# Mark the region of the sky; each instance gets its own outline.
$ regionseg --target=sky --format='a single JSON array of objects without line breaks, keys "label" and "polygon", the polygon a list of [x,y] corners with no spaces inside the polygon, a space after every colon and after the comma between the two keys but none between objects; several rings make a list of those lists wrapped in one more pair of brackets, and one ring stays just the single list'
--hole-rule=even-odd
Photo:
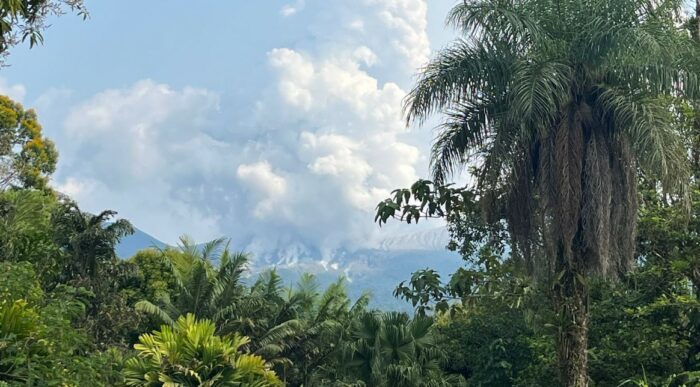
[{"label": "sky", "polygon": [[412,86],[418,68],[457,34],[443,23],[454,0],[299,0],[231,1],[137,0],[103,1],[85,0],[90,13],[88,21],[69,14],[52,20],[42,47],[15,47],[0,72],[0,92],[37,110],[46,135],[54,140],[61,155],[53,186],[77,200],[85,211],[115,210],[139,228],[170,244],[185,233],[200,241],[226,235],[235,241],[275,248],[298,240],[327,252],[339,248],[372,247],[389,234],[407,231],[396,225],[381,230],[373,221],[373,209],[390,191],[427,176],[431,129],[404,126],[401,112],[402,100]]}]

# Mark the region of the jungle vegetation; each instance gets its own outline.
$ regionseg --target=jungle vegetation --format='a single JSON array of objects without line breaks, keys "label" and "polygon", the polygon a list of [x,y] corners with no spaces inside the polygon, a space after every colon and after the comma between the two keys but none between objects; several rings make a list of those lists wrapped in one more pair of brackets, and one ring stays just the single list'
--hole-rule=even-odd
[{"label": "jungle vegetation", "polygon": [[[394,193],[376,207],[376,221],[416,223],[426,218],[443,217],[452,239],[447,247],[463,256],[464,266],[445,279],[429,268],[418,271],[397,286],[394,295],[415,308],[412,314],[373,309],[368,294],[351,299],[344,278],[322,288],[309,273],[290,286],[273,270],[251,273],[251,256],[224,239],[199,243],[183,235],[178,246],[145,249],[126,259],[117,258],[114,247],[135,228],[111,209],[92,215],[69,197],[53,190],[49,181],[59,159],[55,145],[44,134],[36,112],[0,95],[0,299],[0,386],[567,386],[700,386],[700,41],[698,20],[688,15],[681,0],[478,0],[459,2],[447,17],[460,36],[422,68],[404,106],[407,124],[426,124],[432,116],[440,121],[432,151],[432,175]],[[44,18],[51,13],[86,12],[81,1],[7,1],[0,1],[0,55],[24,39],[40,44]],[[472,177],[466,186],[454,185],[464,173]]]}]

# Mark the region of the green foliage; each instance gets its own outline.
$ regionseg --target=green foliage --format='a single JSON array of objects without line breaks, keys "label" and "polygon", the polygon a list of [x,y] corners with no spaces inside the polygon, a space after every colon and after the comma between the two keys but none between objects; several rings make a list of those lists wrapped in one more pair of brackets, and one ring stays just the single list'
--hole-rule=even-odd
[{"label": "green foliage", "polygon": [[[423,123],[433,112],[444,115],[432,152],[433,181],[420,180],[407,189],[399,189],[378,205],[375,221],[384,225],[391,217],[411,224],[430,217],[446,218],[452,239],[448,247],[461,253],[466,263],[446,281],[428,267],[398,285],[394,295],[413,304],[415,315],[367,310],[368,295],[351,300],[342,279],[321,290],[313,275],[304,275],[294,286],[285,286],[276,270],[260,273],[254,281],[246,281],[248,254],[232,252],[223,238],[199,245],[184,237],[177,248],[141,251],[125,263],[117,259],[113,248],[134,229],[111,210],[91,215],[47,186],[58,156],[52,142],[44,137],[35,112],[0,96],[0,294],[0,386],[225,386],[543,386],[555,385],[559,373],[563,384],[582,386],[698,386],[700,363],[700,137],[696,100],[700,95],[697,22],[681,19],[681,1],[587,0],[459,1],[448,18],[464,35],[425,66],[406,102],[407,121]],[[0,0],[0,55],[26,38],[31,46],[41,42],[47,16],[69,10],[85,14],[81,0]],[[469,164],[473,184],[463,188],[444,183]],[[164,322],[153,334],[141,334]],[[598,273],[620,279],[612,283]]]},{"label": "green foliage", "polygon": [[[637,268],[618,282],[608,282],[598,279],[590,283],[589,373],[593,386],[617,386],[624,382],[642,385],[676,385],[668,375],[677,375],[678,379],[688,378],[698,366],[698,329],[700,321],[697,286],[692,286],[697,248],[697,202],[694,198],[692,210],[689,214],[681,202],[667,201],[652,188],[644,191],[644,199],[640,214],[639,259]],[[446,348],[450,354],[449,370],[463,374],[470,384],[487,386],[514,385],[521,386],[550,385],[556,377],[557,367],[552,331],[557,326],[542,284],[528,284],[509,259],[503,260],[492,255],[493,250],[498,252],[501,239],[471,238],[480,235],[478,219],[452,218],[449,228],[453,237],[453,248],[466,253],[467,268],[459,270],[448,284],[437,281],[421,281],[424,272],[417,272],[403,291],[410,290],[408,300],[415,300],[419,296],[417,307],[428,309],[453,297],[462,302],[452,303],[451,313],[440,315],[438,329],[441,347]]]},{"label": "green foliage", "polygon": [[169,385],[190,386],[249,386],[253,387],[278,386],[283,385],[260,356],[240,353],[241,347],[248,343],[248,338],[236,335],[222,337],[214,335],[216,329],[213,323],[207,320],[196,320],[192,313],[179,318],[172,326],[165,325],[152,334],[144,334],[139,339],[139,343],[134,346],[138,353],[136,357],[127,360],[124,373],[127,385],[136,386],[165,386]]},{"label": "green foliage", "polygon": [[87,290],[83,299],[86,304],[86,314],[75,321],[76,325],[88,332],[96,346],[101,349],[117,346],[123,348],[127,348],[137,339],[138,335],[150,327],[144,316],[135,311],[130,295],[134,293],[131,287],[135,280],[136,272],[134,268],[122,262],[112,260],[102,264],[95,280],[74,280],[69,283]]},{"label": "green foliage", "polygon": [[247,324],[241,324],[240,328],[254,340],[249,347],[255,353],[274,359],[277,364],[275,368],[288,385],[312,385],[317,379],[328,371],[340,367],[342,362],[338,352],[347,339],[353,321],[365,311],[369,298],[366,294],[353,302],[348,296],[343,278],[329,285],[323,292],[319,291],[315,278],[308,274],[303,276],[294,288],[283,289],[275,272],[269,272],[262,275],[251,289],[252,305],[265,306],[254,313],[248,313]]},{"label": "green foliage", "polygon": [[700,373],[696,372],[683,372],[683,373],[676,375],[675,374],[670,376],[662,382],[657,384],[650,384],[649,380],[645,376],[638,378],[629,379],[620,384],[619,387],[625,386],[648,387],[652,386],[669,387],[690,387],[700,385]]},{"label": "green foliage", "polygon": [[676,287],[670,283],[663,290],[649,286],[656,281],[658,267],[643,267],[628,279],[631,284],[599,284],[594,287],[592,296],[590,346],[590,376],[600,386],[616,386],[622,381],[644,370],[646,380],[654,385],[660,385],[670,375],[685,372],[691,350],[689,330],[692,326],[692,316],[697,315],[700,305],[694,298],[688,298],[688,288]]},{"label": "green foliage", "polygon": [[[174,323],[178,317],[191,313],[198,317],[211,320],[219,327],[228,320],[237,307],[237,302],[242,296],[245,290],[241,278],[248,261],[248,256],[242,253],[234,253],[229,250],[226,242],[221,239],[211,241],[200,247],[186,237],[182,237],[178,250],[166,249],[161,256],[162,262],[168,269],[167,274],[175,281],[175,290],[170,294],[161,294],[157,300],[141,300],[136,305],[137,309],[155,317],[168,324]],[[219,262],[218,269],[213,264],[214,260]]]},{"label": "green foliage", "polygon": [[457,313],[453,317],[444,319],[436,328],[437,343],[442,350],[449,355],[446,366],[448,371],[464,375],[470,386],[501,386],[514,385],[516,377],[528,366],[534,354],[531,350],[529,341],[534,335],[526,322],[523,312],[497,300],[489,300],[478,307]]},{"label": "green foliage", "polygon": [[83,333],[72,326],[71,321],[84,313],[84,305],[75,298],[76,293],[72,288],[60,287],[50,294],[43,293],[29,263],[3,263],[3,269],[6,275],[2,280],[3,291],[0,300],[0,380],[12,385],[47,385],[83,385],[106,386],[113,385],[120,380],[119,365],[113,359],[113,353],[96,353],[92,351],[89,338]]},{"label": "green foliage", "polygon": [[0,32],[2,35],[0,41],[0,55],[6,55],[9,48],[18,43],[28,40],[31,47],[43,42],[43,38],[42,31],[47,27],[46,18],[50,15],[59,15],[65,12],[65,8],[76,12],[84,18],[88,16],[82,0],[0,0]]},{"label": "green foliage", "polygon": [[136,301],[145,300],[158,300],[175,293],[177,284],[175,278],[170,271],[170,266],[163,260],[163,255],[173,254],[173,250],[160,251],[156,249],[146,249],[138,252],[128,260],[128,264],[135,266],[136,270],[136,275],[135,282],[130,288],[133,293],[129,295],[130,300]]},{"label": "green foliage", "polygon": [[132,225],[125,219],[110,220],[116,215],[115,211],[107,210],[95,215],[81,211],[76,203],[68,199],[63,199],[53,215],[54,239],[64,255],[66,263],[64,271],[67,280],[76,279],[89,279],[95,277],[101,265],[107,264],[116,260],[115,247],[121,238],[134,232]]},{"label": "green foliage", "polygon": [[50,217],[57,206],[55,198],[49,194],[37,191],[20,190],[0,192],[0,260],[13,262],[26,261],[35,263],[40,272],[43,282],[48,281],[60,271],[62,264],[59,251],[53,240],[53,225]]},{"label": "green foliage", "polygon": [[696,290],[700,288],[700,186],[697,182],[691,188],[691,199],[689,212],[681,203],[666,200],[663,196],[658,195],[653,185],[647,183],[647,189],[643,190],[644,200],[640,212],[640,224],[639,253],[642,260],[654,263],[663,263],[663,269],[666,275],[659,278],[659,280],[675,281],[681,278],[686,278],[690,280]]},{"label": "green foliage", "polygon": [[[568,386],[587,386],[588,285],[593,274],[615,277],[630,269],[634,261],[638,203],[638,176],[660,182],[664,190],[680,201],[686,201],[690,174],[687,149],[675,99],[693,103],[700,97],[700,70],[697,46],[679,18],[683,11],[682,1],[641,2],[634,0],[533,0],[519,1],[481,0],[458,2],[447,19],[465,35],[426,64],[406,101],[407,122],[423,122],[435,112],[444,115],[431,152],[433,182],[419,181],[409,189],[400,189],[378,206],[376,220],[383,224],[392,216],[409,223],[431,216],[459,218],[461,212],[470,213],[469,196],[479,202],[486,227],[507,230],[513,263],[545,286],[558,317],[554,323],[562,383]],[[455,189],[444,183],[467,165],[473,166],[471,189]],[[415,300],[416,291],[402,293]]]},{"label": "green foliage", "polygon": [[[643,380],[652,385],[664,385],[671,374],[680,375],[695,368],[697,350],[691,345],[697,337],[698,309],[700,305],[690,294],[686,282],[668,282],[659,276],[667,275],[659,265],[646,264],[620,282],[594,281],[591,292],[591,321],[589,335],[589,373],[593,385],[614,387],[627,380]],[[549,303],[536,292],[534,297],[526,297],[520,305],[512,303],[509,298],[486,293],[439,316],[437,332],[438,345],[451,355],[446,366],[449,371],[462,374],[471,385],[492,386],[513,385],[518,386],[551,385],[557,374],[557,364],[552,329],[556,328]],[[494,286],[509,286],[502,282],[494,282]]]},{"label": "green foliage", "polygon": [[[165,292],[149,287],[143,292],[159,298],[150,300],[146,299],[137,302],[135,307],[157,321],[169,324],[190,313],[213,322],[218,333],[225,334],[236,332],[252,338],[245,345],[245,349],[268,360],[289,385],[308,385],[319,371],[319,367],[334,367],[337,351],[350,326],[352,319],[364,310],[369,297],[363,296],[353,303],[348,297],[342,279],[320,292],[313,276],[305,275],[293,288],[285,288],[279,275],[274,271],[263,272],[249,288],[242,282],[248,259],[246,254],[230,252],[225,240],[216,240],[199,247],[183,236],[179,249],[166,249],[157,253],[153,251],[139,253],[131,260],[145,269],[144,273],[169,289]],[[161,268],[167,269],[158,275]]]},{"label": "green foliage", "polygon": [[27,303],[21,299],[13,302],[3,301],[0,305],[0,334],[3,338],[0,342],[0,348],[2,348],[0,370],[4,380],[13,381],[24,381],[30,378],[30,370],[25,370],[23,366],[31,361],[28,359],[42,353],[44,349],[40,342],[38,337],[31,337],[34,332],[39,330],[37,322],[39,318],[35,311],[27,307]]},{"label": "green foliage", "polygon": [[60,264],[53,281],[86,290],[84,301],[86,308],[86,314],[74,323],[88,332],[96,346],[103,349],[113,346],[127,347],[140,333],[142,318],[128,303],[131,291],[126,288],[131,286],[136,274],[136,268],[119,261],[115,253],[115,247],[124,236],[133,233],[133,228],[129,222],[123,219],[112,220],[117,212],[106,210],[96,215],[81,211],[77,204],[64,197],[54,209],[51,215],[51,226],[53,242],[58,249]]},{"label": "green foliage", "polygon": [[[36,114],[33,110],[26,110],[19,104],[4,96],[0,96],[0,190],[12,187],[47,189],[48,178],[55,170],[58,154],[53,143],[43,136],[41,127],[38,121]],[[0,44],[0,52],[4,51],[2,42]],[[3,22],[0,17],[0,30]]]},{"label": "green foliage", "polygon": [[446,353],[435,344],[432,331],[433,319],[428,317],[415,317],[411,319],[404,313],[389,313],[371,312],[362,314],[354,322],[349,336],[341,351],[341,365],[327,381],[337,380],[336,385],[397,386],[452,386],[467,385],[460,376],[443,374],[441,367],[446,358]]},{"label": "green foliage", "polygon": [[38,283],[34,269],[32,264],[28,262],[10,263],[12,262],[0,262],[0,270],[3,274],[0,278],[0,300],[11,302],[19,300],[25,300],[31,303],[35,303],[40,302],[43,296],[43,292]]}]

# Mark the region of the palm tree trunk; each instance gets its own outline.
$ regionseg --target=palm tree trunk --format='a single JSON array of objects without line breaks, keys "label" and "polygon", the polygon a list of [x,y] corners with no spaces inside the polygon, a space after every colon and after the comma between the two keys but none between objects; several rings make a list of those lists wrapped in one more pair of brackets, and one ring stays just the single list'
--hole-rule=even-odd
[{"label": "palm tree trunk", "polygon": [[576,268],[568,268],[563,271],[561,278],[555,286],[555,306],[561,321],[556,343],[561,385],[567,387],[588,387],[587,362],[588,324],[588,288],[584,282],[585,274]]},{"label": "palm tree trunk", "polygon": [[[700,0],[696,0],[695,17],[695,31],[692,31],[694,37],[696,41],[696,43],[700,44]],[[694,146],[691,151],[691,155],[693,163],[693,172],[697,174],[700,172],[700,151]],[[700,141],[700,115],[696,114],[694,126],[694,132],[692,137],[695,145],[697,145]],[[696,112],[700,111],[700,104],[696,103],[694,105]]]},{"label": "palm tree trunk", "polygon": [[696,39],[700,39],[700,0],[696,0],[696,6],[695,10],[696,22],[695,29],[696,27]]}]

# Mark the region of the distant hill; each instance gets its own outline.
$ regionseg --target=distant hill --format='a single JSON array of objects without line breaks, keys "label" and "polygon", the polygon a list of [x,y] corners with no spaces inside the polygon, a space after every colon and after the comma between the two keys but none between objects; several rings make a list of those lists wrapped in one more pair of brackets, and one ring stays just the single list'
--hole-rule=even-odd
[{"label": "distant hill", "polygon": [[116,253],[119,258],[127,259],[140,250],[151,247],[162,248],[168,246],[154,237],[144,232],[139,229],[135,228],[135,233],[122,239],[116,248]]},{"label": "distant hill", "polygon": [[288,267],[278,267],[278,271],[290,284],[295,282],[299,275],[305,272],[311,272],[317,277],[321,285],[325,285],[344,275],[347,279],[349,294],[355,298],[367,290],[372,293],[372,299],[371,306],[387,310],[409,311],[413,308],[406,302],[396,299],[393,295],[393,291],[400,282],[408,280],[413,272],[421,269],[430,268],[438,271],[444,280],[449,280],[449,276],[461,265],[461,259],[457,254],[444,250],[435,251],[427,250],[407,250],[387,251],[376,249],[367,249],[347,254],[343,260],[343,264],[334,265],[325,269],[311,263]]},{"label": "distant hill", "polygon": [[[272,250],[260,250],[255,243],[242,244],[244,250],[252,253],[251,271],[253,275],[275,266],[288,285],[294,284],[302,273],[312,273],[317,277],[320,285],[324,286],[336,280],[341,276],[346,278],[350,295],[355,298],[367,290],[373,294],[371,306],[389,310],[411,311],[411,305],[393,297],[393,290],[401,282],[409,279],[412,273],[420,269],[429,268],[438,271],[445,281],[449,280],[449,275],[462,265],[462,261],[459,255],[444,248],[449,238],[443,228],[408,234],[384,240],[378,249],[362,249],[354,251],[338,250],[324,257],[318,250],[300,243],[292,244]],[[137,228],[135,234],[123,239],[117,248],[117,255],[125,260],[139,250],[150,247],[164,248],[166,244]]]}]

